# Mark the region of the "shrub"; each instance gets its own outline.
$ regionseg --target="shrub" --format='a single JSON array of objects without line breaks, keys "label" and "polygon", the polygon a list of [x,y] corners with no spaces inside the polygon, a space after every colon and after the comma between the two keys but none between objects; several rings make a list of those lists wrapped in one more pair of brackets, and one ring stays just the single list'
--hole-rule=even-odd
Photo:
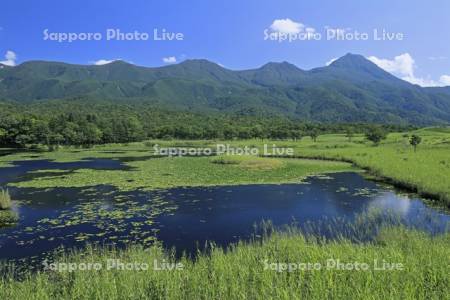
[{"label": "shrub", "polygon": [[366,134],[366,139],[374,143],[374,145],[378,146],[382,140],[386,139],[387,137],[387,132],[380,127],[373,127],[375,128],[371,128]]}]

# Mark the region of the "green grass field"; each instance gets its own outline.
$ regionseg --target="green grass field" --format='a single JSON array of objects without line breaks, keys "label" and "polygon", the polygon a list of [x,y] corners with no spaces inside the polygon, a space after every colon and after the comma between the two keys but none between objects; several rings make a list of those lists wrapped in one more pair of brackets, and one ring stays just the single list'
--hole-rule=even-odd
[{"label": "green grass field", "polygon": [[[276,233],[262,243],[241,243],[225,253],[220,249],[214,250],[211,255],[200,255],[196,260],[182,259],[175,262],[172,257],[156,246],[145,250],[139,247],[131,247],[126,250],[91,249],[63,257],[59,261],[58,268],[65,268],[61,263],[72,264],[73,271],[51,271],[28,275],[21,281],[6,278],[0,281],[0,299],[193,299],[448,299],[448,288],[450,281],[448,274],[448,259],[450,255],[450,235],[432,238],[420,233],[397,228],[383,230],[376,241],[368,244],[353,244],[347,241],[325,242],[308,240],[298,232]],[[180,263],[178,270],[155,270],[155,260],[158,268],[162,268],[162,263]],[[88,271],[77,269],[88,263],[100,265],[100,269]],[[117,261],[135,266],[133,270],[125,270]]]}]

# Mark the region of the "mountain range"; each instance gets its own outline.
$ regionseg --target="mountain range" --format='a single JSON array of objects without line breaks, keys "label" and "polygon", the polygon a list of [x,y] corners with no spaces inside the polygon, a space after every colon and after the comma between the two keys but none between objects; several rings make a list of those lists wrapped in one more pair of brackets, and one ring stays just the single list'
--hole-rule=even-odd
[{"label": "mountain range", "polygon": [[103,65],[76,65],[58,62],[30,61],[13,67],[0,64],[0,100],[24,104],[33,103],[44,103],[49,100],[82,101],[110,101],[130,104],[135,103],[147,103],[156,107],[201,113],[219,113],[241,115],[283,116],[308,121],[339,122],[405,123],[419,125],[450,123],[450,87],[436,87],[424,88],[404,81],[390,74],[360,55],[347,54],[327,66],[305,71],[288,62],[276,63],[268,63],[258,69],[234,71],[204,59],[188,60],[181,63],[162,67],[151,68],[138,66],[122,61],[117,61]]}]

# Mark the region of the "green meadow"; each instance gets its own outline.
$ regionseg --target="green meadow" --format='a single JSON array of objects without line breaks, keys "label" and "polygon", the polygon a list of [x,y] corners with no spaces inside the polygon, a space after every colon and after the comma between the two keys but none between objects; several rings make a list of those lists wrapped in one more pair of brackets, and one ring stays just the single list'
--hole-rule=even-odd
[{"label": "green meadow", "polygon": [[[227,253],[217,247],[209,255],[201,254],[194,260],[184,258],[177,260],[156,245],[146,249],[136,246],[123,250],[89,248],[82,252],[77,252],[61,257],[57,265],[50,266],[51,271],[29,274],[19,281],[7,278],[0,281],[0,299],[201,299],[447,299],[450,282],[447,263],[450,256],[450,234],[432,238],[422,233],[398,228],[390,228],[383,230],[374,242],[363,244],[355,244],[345,240],[329,242],[307,238],[297,231],[276,232],[262,242],[240,243],[229,248]],[[87,268],[90,263],[91,272],[77,268]],[[69,262],[73,266],[71,271],[67,270]],[[167,271],[167,266],[178,267]]]}]

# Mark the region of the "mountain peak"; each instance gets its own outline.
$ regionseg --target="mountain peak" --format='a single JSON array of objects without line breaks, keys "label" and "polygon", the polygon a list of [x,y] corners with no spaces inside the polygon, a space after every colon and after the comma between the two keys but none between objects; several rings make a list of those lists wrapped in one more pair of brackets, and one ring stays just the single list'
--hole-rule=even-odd
[{"label": "mountain peak", "polygon": [[409,85],[409,83],[405,82],[386,71],[362,55],[348,53],[336,60],[328,66],[317,70],[320,72],[333,72],[335,77],[343,78],[345,77],[350,78],[355,81],[363,81],[367,82],[375,80],[381,80],[389,84],[394,84]]},{"label": "mountain peak", "polygon": [[[124,68],[137,67],[137,66],[129,62],[122,60],[119,59],[108,62],[101,64],[92,65],[98,68]],[[144,68],[146,67],[142,67],[140,68]]]},{"label": "mountain peak", "polygon": [[267,69],[284,70],[288,69],[295,70],[300,70],[298,67],[288,62],[284,61],[282,62],[271,62],[267,63],[260,68],[261,69]]},{"label": "mountain peak", "polygon": [[301,70],[296,66],[290,63],[283,61],[285,62],[270,62],[257,69],[239,71],[242,76],[251,82],[254,83],[265,86],[278,85],[294,85],[300,83],[304,79],[305,75],[305,71]]},{"label": "mountain peak", "polygon": [[222,68],[219,64],[212,62],[206,59],[188,59],[178,64],[181,65],[190,66],[194,65],[199,66],[209,66],[218,67]]},{"label": "mountain peak", "polygon": [[377,66],[363,56],[358,54],[347,53],[347,54],[339,58],[332,63],[331,62],[330,66],[337,67],[353,67],[351,68],[366,66]]},{"label": "mountain peak", "polygon": [[133,64],[123,60],[119,59],[115,60],[114,60],[111,62],[104,64],[102,65],[133,65]]},{"label": "mountain peak", "polygon": [[298,79],[297,77],[302,76],[304,75],[305,71],[304,71],[293,64],[292,64],[288,62],[285,61],[281,62],[271,62],[267,63],[258,69],[257,70],[264,73],[277,73],[281,75],[281,77],[285,78],[286,79],[290,78],[295,77]]}]

